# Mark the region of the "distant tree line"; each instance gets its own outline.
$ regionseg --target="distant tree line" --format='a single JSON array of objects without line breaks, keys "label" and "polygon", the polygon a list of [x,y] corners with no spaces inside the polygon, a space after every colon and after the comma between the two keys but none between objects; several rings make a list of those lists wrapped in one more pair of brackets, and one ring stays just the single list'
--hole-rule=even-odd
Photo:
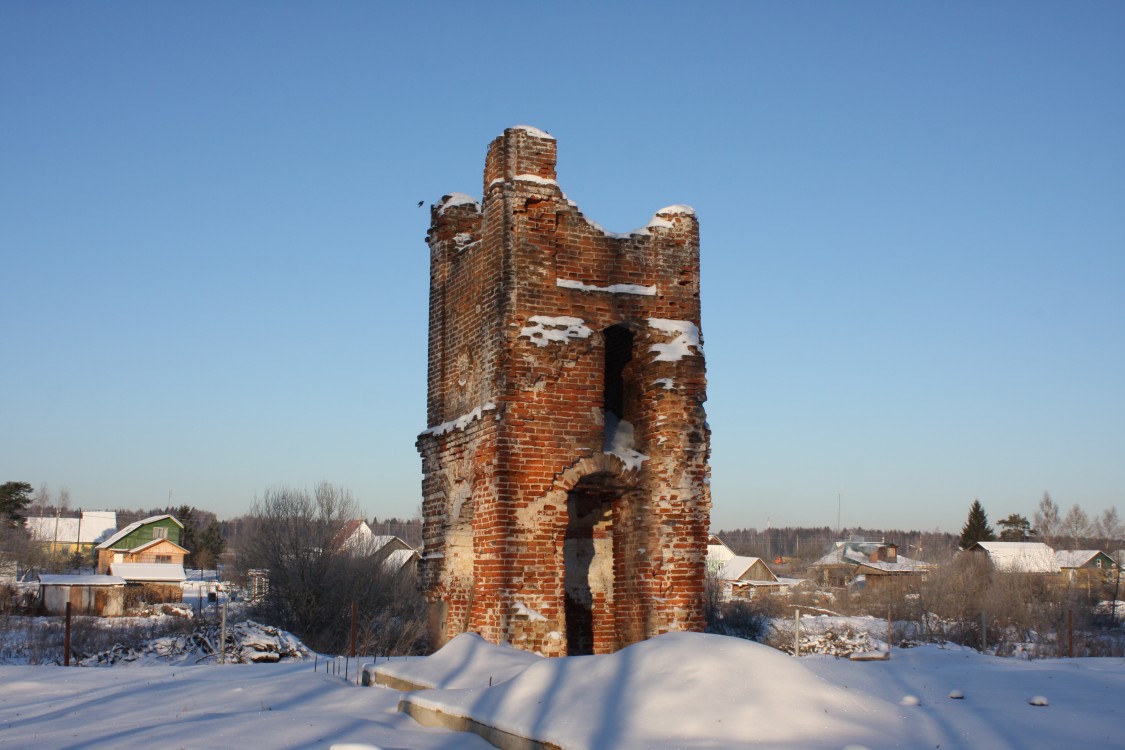
[{"label": "distant tree line", "polygon": [[979,499],[974,499],[959,538],[959,545],[963,550],[978,542],[999,541],[1033,541],[1042,542],[1055,549],[1099,549],[1111,554],[1122,548],[1125,543],[1125,527],[1120,520],[1115,506],[1111,506],[1095,517],[1090,517],[1077,502],[1064,514],[1048,492],[1044,492],[1031,520],[1015,512],[996,523],[1001,530],[998,535],[988,521],[987,514]]},{"label": "distant tree line", "polygon": [[896,544],[901,555],[930,562],[942,562],[951,559],[957,548],[957,536],[946,532],[852,527],[837,532],[829,527],[784,527],[761,530],[750,528],[717,531],[716,535],[736,554],[774,560],[779,557],[810,563],[832,550],[838,541],[883,541]]}]

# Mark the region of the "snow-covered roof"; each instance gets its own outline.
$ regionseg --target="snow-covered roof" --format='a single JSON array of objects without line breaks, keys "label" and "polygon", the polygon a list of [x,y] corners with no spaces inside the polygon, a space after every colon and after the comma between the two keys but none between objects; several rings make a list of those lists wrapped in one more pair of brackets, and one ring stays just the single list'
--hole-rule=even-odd
[{"label": "snow-covered roof", "polygon": [[398,549],[389,553],[382,565],[387,569],[393,571],[397,571],[401,569],[412,559],[420,559],[420,556],[416,550],[412,549]]},{"label": "snow-covered roof", "polygon": [[112,576],[119,576],[127,581],[172,582],[183,582],[187,577],[182,564],[166,563],[131,563],[115,562],[110,564],[109,570]]},{"label": "snow-covered roof", "polygon": [[899,572],[904,573],[921,572],[933,569],[935,566],[925,562],[911,559],[898,554],[896,562],[880,561],[876,562],[864,561],[859,564],[860,566],[887,573],[894,573]]},{"label": "snow-covered roof", "polygon": [[[762,560],[757,557],[736,556],[731,557],[717,575],[720,580],[729,581],[737,581],[741,582],[742,577],[747,574],[754,565]],[[763,561],[763,565],[770,577],[765,582],[776,583],[778,579]]]},{"label": "snow-covered roof", "polygon": [[334,549],[345,548],[353,548],[362,544],[372,537],[373,533],[364,519],[354,519],[347,522],[335,536],[329,546]]},{"label": "snow-covered roof", "polygon": [[63,574],[39,574],[39,582],[43,585],[70,585],[103,586],[125,585],[125,579],[114,575],[85,575]]},{"label": "snow-covered roof", "polygon": [[1056,559],[1060,568],[1077,568],[1084,567],[1100,554],[1102,554],[1102,550],[1055,550]]},{"label": "snow-covered roof", "polygon": [[835,548],[813,563],[811,567],[819,567],[865,563],[870,562],[870,556],[883,547],[898,546],[888,543],[880,542],[850,541],[848,542],[837,542]]},{"label": "snow-covered roof", "polygon": [[1060,573],[1060,568],[1053,549],[1041,542],[978,542],[968,549],[980,549],[986,551],[996,569],[1007,572],[1052,573]]},{"label": "snow-covered roof", "polygon": [[170,519],[182,529],[183,525],[179,520],[168,514],[164,514],[147,518],[133,523],[122,529],[98,545],[96,549],[112,549],[112,545],[124,538],[140,527],[149,524],[165,519]]},{"label": "snow-covered roof", "polygon": [[116,532],[116,513],[112,511],[81,511],[81,518],[66,518],[51,516],[26,518],[26,526],[33,539],[42,542],[49,542],[91,544],[99,541]]},{"label": "snow-covered roof", "polygon": [[714,535],[710,535],[708,541],[707,558],[711,561],[724,563],[734,557],[733,551],[720,539]]}]

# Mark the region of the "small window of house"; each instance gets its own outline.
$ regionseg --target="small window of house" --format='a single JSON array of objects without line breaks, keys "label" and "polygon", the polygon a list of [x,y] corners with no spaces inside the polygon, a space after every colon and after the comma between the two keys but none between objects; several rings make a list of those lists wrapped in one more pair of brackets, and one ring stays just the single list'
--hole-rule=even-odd
[{"label": "small window of house", "polygon": [[156,555],[155,558],[156,563],[169,564],[173,561],[171,555]]},{"label": "small window of house", "polygon": [[166,539],[168,536],[168,529],[165,527],[153,527],[153,538],[162,538]]}]

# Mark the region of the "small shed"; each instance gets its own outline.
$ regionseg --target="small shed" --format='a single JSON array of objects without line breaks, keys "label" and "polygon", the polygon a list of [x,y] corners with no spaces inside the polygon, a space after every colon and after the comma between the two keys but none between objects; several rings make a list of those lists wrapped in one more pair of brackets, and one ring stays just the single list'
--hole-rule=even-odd
[{"label": "small shed", "polygon": [[90,615],[105,617],[122,616],[124,609],[125,579],[112,575],[62,575],[40,574],[39,579],[42,606],[47,614],[56,615],[65,615],[67,602],[71,604],[71,614]]},{"label": "small shed", "polygon": [[131,605],[141,602],[150,603],[179,602],[183,600],[183,583],[187,577],[182,565],[171,563],[135,563],[115,562],[110,565],[110,573],[121,578],[128,584],[129,592],[128,600]]}]

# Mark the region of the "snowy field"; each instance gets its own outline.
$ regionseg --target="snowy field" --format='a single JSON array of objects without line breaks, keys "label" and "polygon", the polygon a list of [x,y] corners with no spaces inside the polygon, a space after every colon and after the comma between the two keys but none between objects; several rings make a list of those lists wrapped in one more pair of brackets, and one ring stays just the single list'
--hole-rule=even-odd
[{"label": "snowy field", "polygon": [[[382,669],[439,688],[410,694],[412,701],[552,741],[565,748],[836,748],[1125,748],[1125,661],[1119,658],[1028,661],[985,656],[969,650],[931,646],[894,651],[888,661],[858,662],[823,656],[792,658],[763,645],[721,636],[671,633],[606,656],[545,660],[462,635],[432,657],[379,664]],[[492,747],[476,736],[421,726],[395,709],[405,693],[380,687],[365,687],[313,668],[313,660],[283,659],[279,663],[227,665],[168,665],[146,659],[115,667],[0,666],[0,747],[73,748],[359,748],[455,750]]]}]

